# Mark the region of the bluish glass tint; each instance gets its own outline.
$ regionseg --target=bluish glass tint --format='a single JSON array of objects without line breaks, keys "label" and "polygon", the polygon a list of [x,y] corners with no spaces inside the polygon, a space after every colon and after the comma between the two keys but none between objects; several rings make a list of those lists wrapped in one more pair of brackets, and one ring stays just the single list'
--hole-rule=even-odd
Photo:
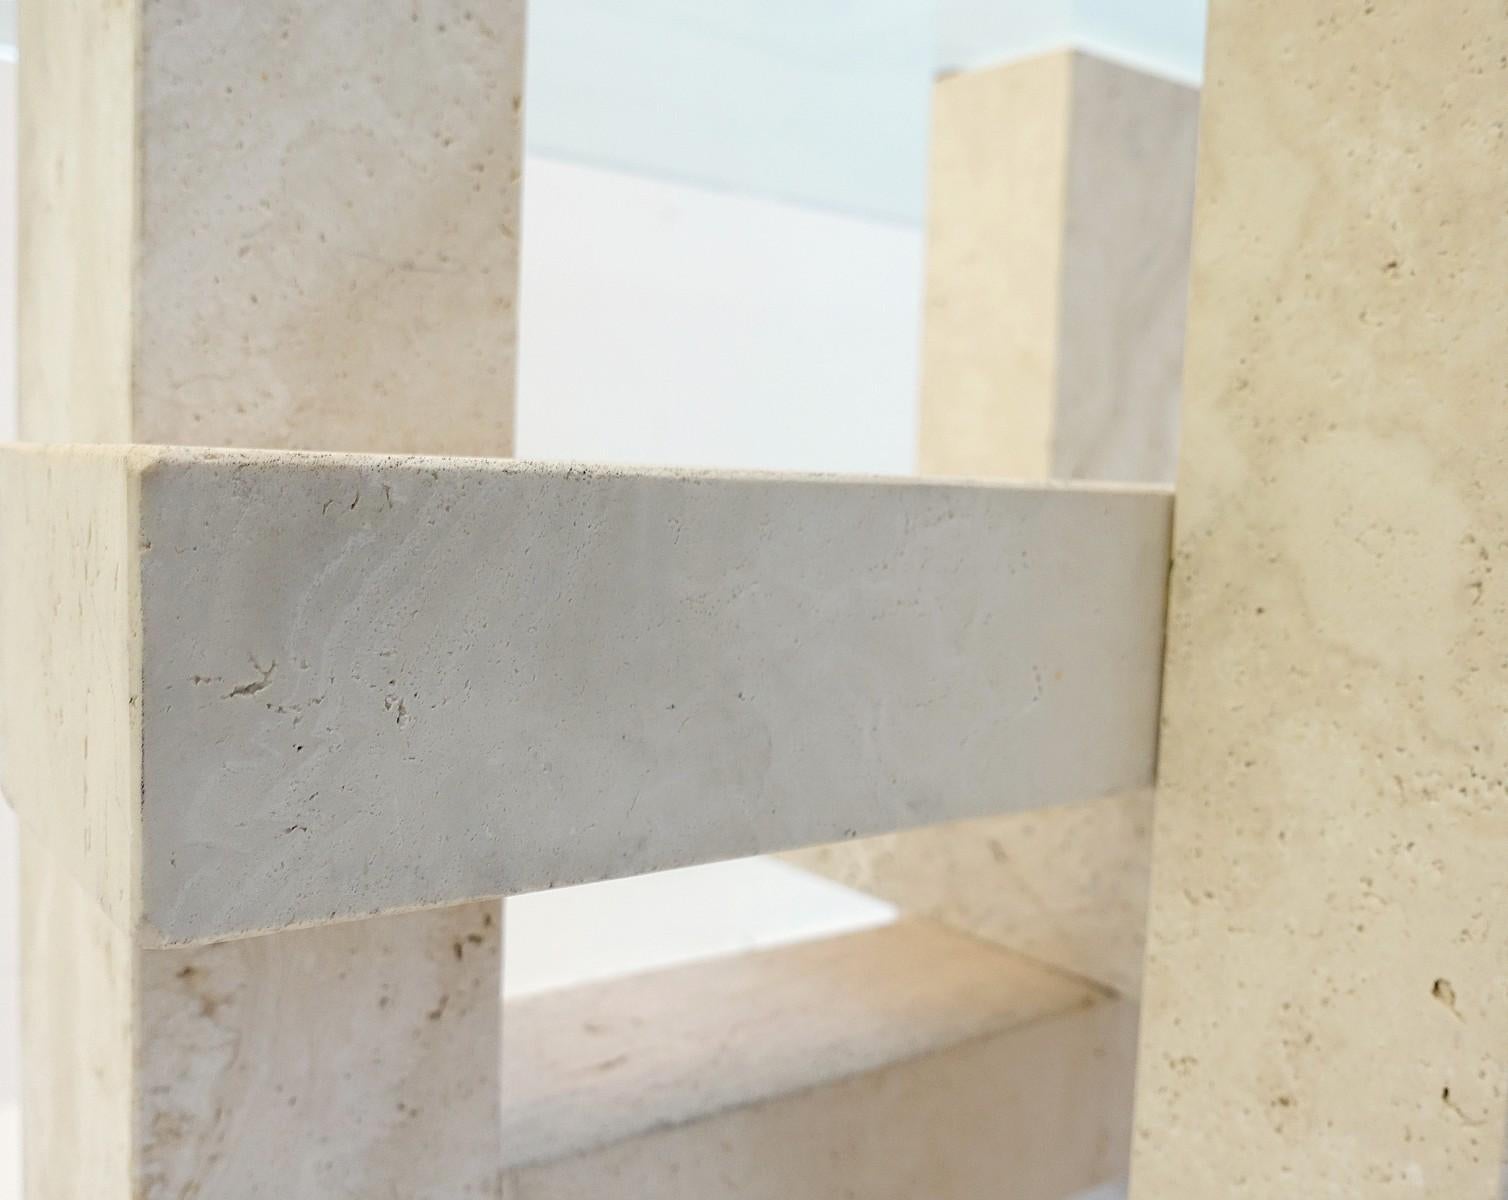
[{"label": "bluish glass tint", "polygon": [[[529,0],[528,137],[530,149],[551,156],[908,224],[920,223],[924,204],[930,85],[934,72],[984,65],[1072,44],[1189,82],[1201,77],[1207,0]],[[0,0],[0,54],[16,43],[16,0]]]},{"label": "bluish glass tint", "polygon": [[526,122],[529,148],[536,152],[912,224],[920,219],[924,196],[929,90],[933,59],[933,6],[927,0],[531,0]]}]

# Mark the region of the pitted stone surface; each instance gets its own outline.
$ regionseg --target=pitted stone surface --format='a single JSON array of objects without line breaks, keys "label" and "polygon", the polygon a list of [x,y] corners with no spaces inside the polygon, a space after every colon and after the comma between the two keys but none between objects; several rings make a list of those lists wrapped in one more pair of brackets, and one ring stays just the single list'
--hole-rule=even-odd
[{"label": "pitted stone surface", "polygon": [[[139,449],[127,453],[126,488],[138,513],[125,587],[139,587],[140,743],[141,796],[107,798],[140,813],[138,857],[118,918],[174,943],[556,886],[1096,795],[1148,782],[1153,761],[1169,507],[1165,492],[609,471],[497,461]],[[46,765],[19,756],[43,715],[23,706],[7,711],[8,793],[25,819],[86,865],[81,831],[42,822],[39,811],[92,813],[99,804],[33,790]],[[44,549],[70,540],[67,518],[12,505],[4,518],[24,569],[45,571]],[[69,453],[5,455],[12,494],[25,498]],[[7,590],[12,602],[50,605],[44,577]],[[7,643],[9,660],[46,674],[34,644]],[[81,693],[54,680],[67,728]]]},{"label": "pitted stone surface", "polygon": [[525,6],[517,0],[427,0],[421,5],[143,0],[130,5],[22,0],[20,31],[33,52],[21,63],[20,429],[27,440],[139,442],[506,455],[512,448]]},{"label": "pitted stone surface", "polygon": [[1183,455],[1179,486],[1133,1180],[1137,1200],[1265,1200],[1272,1196],[1497,1198],[1508,1098],[1508,809],[1503,697],[1508,694],[1508,513],[1504,330],[1508,328],[1508,9],[1498,0],[1422,5],[1300,0],[1233,0],[1213,6],[1199,175]]}]

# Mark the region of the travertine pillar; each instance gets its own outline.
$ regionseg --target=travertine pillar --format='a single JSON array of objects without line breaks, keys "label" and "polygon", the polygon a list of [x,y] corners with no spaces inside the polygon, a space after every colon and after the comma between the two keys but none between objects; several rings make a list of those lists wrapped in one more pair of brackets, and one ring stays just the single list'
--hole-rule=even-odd
[{"label": "travertine pillar", "polygon": [[[23,0],[21,8],[21,431],[29,439],[498,454],[511,450],[522,64],[522,1],[219,5],[185,0]],[[141,950],[136,931],[113,925],[58,860],[28,844],[23,891],[26,1179],[28,1200],[200,1197],[493,1197],[498,1181],[499,905],[487,903],[181,950]]]},{"label": "travertine pillar", "polygon": [[[1170,482],[1173,476],[1198,104],[1195,90],[1081,53],[1066,51],[942,79],[934,100],[920,467],[927,474]],[[1139,988],[1150,835],[1150,794],[1138,791],[1074,805],[819,848],[792,857],[799,864],[1126,993]]]},{"label": "travertine pillar", "polygon": [[1273,1196],[1496,1198],[1508,1101],[1508,820],[1504,702],[1508,687],[1508,492],[1504,486],[1508,447],[1508,11],[1500,0],[1367,5],[1333,0],[1223,0],[1213,5],[1199,174],[1183,451],[1179,483],[1133,1183],[1138,1200]]},{"label": "travertine pillar", "polygon": [[20,16],[20,420],[25,440],[220,444],[250,447],[482,454],[511,452],[519,205],[523,0],[383,2],[216,4],[195,0],[22,0]]},{"label": "travertine pillar", "polygon": [[182,950],[141,950],[45,852],[23,846],[23,1113],[25,1192],[28,1200],[180,1197],[368,1197],[392,1194],[436,1200],[497,1196],[499,1153],[499,905],[479,904],[314,928]]},{"label": "travertine pillar", "polygon": [[1061,52],[942,78],[934,90],[919,468],[927,474],[1167,483],[1173,481],[1198,93],[1185,86],[1077,51]]}]

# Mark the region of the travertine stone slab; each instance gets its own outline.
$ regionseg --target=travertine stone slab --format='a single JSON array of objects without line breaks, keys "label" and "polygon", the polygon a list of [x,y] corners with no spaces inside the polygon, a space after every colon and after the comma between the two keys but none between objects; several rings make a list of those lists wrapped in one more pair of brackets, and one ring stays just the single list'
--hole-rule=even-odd
[{"label": "travertine stone slab", "polygon": [[250,5],[181,0],[22,0],[20,273],[22,436],[28,440],[146,442],[490,454],[511,450],[524,6],[517,0],[428,0],[420,5],[265,1]]},{"label": "travertine stone slab", "polygon": [[1130,1005],[1005,951],[919,920],[877,930],[549,994],[506,1004],[504,1090],[505,1195],[517,1200],[629,1196],[681,1197],[728,1196],[826,1200],[830,1197],[1059,1200],[1113,1176],[1124,1159],[1128,1124],[1106,1118],[1130,1109],[1130,1041],[1120,1031],[1135,1020]]},{"label": "travertine stone slab", "polygon": [[183,1196],[349,1200],[391,1195],[436,1200],[497,1197],[500,1139],[496,1054],[501,929],[496,901],[184,950],[141,951],[47,853],[25,854],[23,929],[28,940],[23,1002],[26,1195],[40,1199],[167,1200]]},{"label": "travertine stone slab", "polygon": [[1293,1197],[1497,1198],[1508,1100],[1508,820],[1504,700],[1508,690],[1508,528],[1508,355],[1508,141],[1508,11],[1500,0],[1358,5],[1335,0],[1227,0],[1212,7],[1199,183],[1185,412],[1133,1178],[1138,1200]]},{"label": "travertine stone slab", "polygon": [[[580,882],[1099,794],[1148,781],[1154,752],[1169,496],[1155,489],[1067,489],[613,471],[468,460],[149,449],[36,451],[4,453],[6,554],[20,566],[5,603],[53,609],[55,572],[93,561],[98,511],[135,511],[123,573],[94,579],[101,611],[117,611],[124,588],[141,668],[115,718],[141,735],[117,735],[140,771],[141,792],[98,798],[33,759],[34,744],[81,755],[93,735],[87,651],[76,678],[56,679],[29,614],[5,620],[4,669],[44,682],[49,710],[6,697],[6,796],[124,925],[171,944]],[[48,483],[77,460],[89,478],[116,461],[125,496],[39,510],[65,496]],[[99,839],[127,806],[128,853],[105,856]]]}]

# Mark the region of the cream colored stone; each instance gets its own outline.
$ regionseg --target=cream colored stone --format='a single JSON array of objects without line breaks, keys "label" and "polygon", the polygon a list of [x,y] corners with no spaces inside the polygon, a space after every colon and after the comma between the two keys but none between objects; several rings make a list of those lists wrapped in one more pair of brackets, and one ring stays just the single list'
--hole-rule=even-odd
[{"label": "cream colored stone", "polygon": [[922,472],[968,476],[1171,482],[1174,472],[1198,97],[1193,89],[1077,51],[1062,52],[944,77],[934,92],[920,454]]},{"label": "cream colored stone", "polygon": [[1072,53],[1064,52],[986,70],[964,72],[940,79],[933,92],[919,447],[923,471],[1036,480],[1048,478],[1056,388],[1059,308],[1063,273],[1062,228],[1066,206]]},{"label": "cream colored stone", "polygon": [[144,951],[140,955],[138,1038],[152,1050],[137,1066],[138,1189],[143,1197],[277,1197],[292,1200],[363,1200],[388,1194],[414,1200],[466,1200],[497,1197],[500,1142],[497,1049],[501,1016],[498,981],[501,964],[500,905],[494,901],[211,945],[190,951]]},{"label": "cream colored stone", "polygon": [[7,565],[0,596],[0,708],[0,790],[18,813],[25,807],[24,833],[61,853],[66,870],[123,930],[140,904],[140,842],[131,797],[141,797],[139,603],[132,531],[138,524],[131,452],[80,447],[65,458],[34,452],[5,457],[0,473],[0,561]]},{"label": "cream colored stone", "polygon": [[1057,317],[1056,385],[1052,414],[1050,477],[1060,479],[1172,483],[1176,473],[1178,416],[1186,314],[1199,103],[1196,89],[1077,51],[1072,56],[1066,197],[1062,216],[1062,269]]},{"label": "cream colored stone", "polygon": [[[1156,489],[1026,488],[621,471],[466,460],[144,449],[35,451],[12,448],[0,460],[13,495],[3,528],[19,568],[4,601],[25,611],[4,622],[6,668],[63,698],[53,713],[17,702],[4,710],[5,790],[25,824],[92,887],[105,860],[103,901],[121,926],[172,944],[589,881],[957,818],[1012,805],[1060,803],[1150,781],[1159,680],[1169,497]],[[46,482],[76,459],[88,474],[113,453],[126,467],[117,480],[139,514],[118,572],[98,584],[141,594],[124,625],[142,665],[115,717],[138,792],[81,795],[32,753],[49,721],[73,747],[92,718],[88,689],[53,677],[47,645],[31,638],[58,602],[51,557],[93,563],[91,512],[54,511]],[[126,809],[127,854],[108,857],[91,849]],[[94,677],[88,644],[78,655],[80,680]],[[118,885],[122,863],[139,864],[140,879]]]},{"label": "cream colored stone", "polygon": [[134,263],[133,230],[137,200],[136,123],[136,5],[98,0],[20,0],[17,31],[28,51],[18,66],[18,429],[25,440],[129,442],[133,439],[131,382]]},{"label": "cream colored stone", "polygon": [[[131,8],[34,0],[23,17],[29,52],[25,281],[24,432],[30,438],[499,452],[508,446],[517,149],[517,119],[488,98],[517,97],[517,10],[455,42],[469,14],[445,4],[418,14],[338,5],[327,13],[283,3],[246,10],[155,0]],[[191,950],[143,951],[112,930],[32,837],[28,852],[28,1056],[30,1188],[46,1196],[258,1195],[489,1195],[496,1026],[483,999],[451,1013],[447,996],[480,996],[495,984],[496,952],[452,940],[476,907],[332,927]],[[1010,1064],[1038,1104],[1018,1127],[1022,1157],[1057,1136],[1069,1150],[1013,1172],[1023,1180],[1092,1159],[1107,1135],[1081,1095],[1106,1085],[1101,1022],[1123,1021],[1123,1007],[1096,1004],[991,1040],[860,1076],[824,1092],[830,1119],[916,1107],[916,1095],[941,1097],[889,1169],[816,1154],[816,1195],[918,1178],[953,1180],[933,1157],[938,1134],[999,1113],[999,1080]],[[97,599],[110,630],[88,627],[94,607],[54,627],[85,694],[113,705],[123,644],[111,632],[133,571],[102,571],[102,551],[75,546],[47,567],[54,595]],[[42,819],[43,830],[109,795],[133,798],[130,716],[125,751],[93,745],[91,701],[32,746],[57,746],[66,759],[35,776],[77,793]],[[91,487],[59,492],[43,478],[6,494],[57,499],[57,523],[132,547],[113,513],[131,513],[132,476],[94,465]],[[107,903],[135,909],[136,858],[69,841],[67,860]],[[763,1140],[754,1135],[765,1106],[728,1119],[751,1157],[819,1125],[823,1102],[805,1094]],[[677,1130],[678,1160],[711,1191],[721,1152],[689,1146]],[[1059,1107],[1040,1104],[1040,1079],[1074,1050]],[[857,1145],[865,1130],[852,1120],[841,1137]],[[506,119],[466,138],[494,110]],[[249,605],[261,578],[240,589]],[[342,124],[359,107],[366,125]],[[885,1108],[850,1103],[868,1094]]]},{"label": "cream colored stone", "polygon": [[511,450],[521,137],[523,4],[517,0],[430,0],[420,7],[276,0],[245,6],[186,0],[22,0],[21,35],[29,49],[21,64],[21,431],[28,440],[190,443],[404,452],[506,454]]},{"label": "cream colored stone", "polygon": [[[523,14],[519,0],[401,5],[210,4],[194,0],[22,0],[19,428],[28,440],[221,444],[500,454],[511,448]],[[50,1200],[497,1195],[497,946],[475,927],[495,903],[178,952],[145,952],[103,914],[136,911],[141,873],[133,809],[140,792],[133,488],[121,458],[83,456],[61,477],[6,477],[0,513],[0,556],[17,563],[20,513],[52,557],[4,580],[3,726],[27,729],[0,768],[9,791],[26,776],[25,1127],[28,1197]],[[36,641],[31,667],[17,665],[23,633]]]},{"label": "cream colored stone", "polygon": [[[1069,51],[946,78],[938,84],[935,107],[921,467],[930,474],[1172,481],[1173,477],[1198,98],[1194,90],[1079,52]],[[797,852],[792,862],[1129,994],[1139,989],[1150,844],[1151,795],[1137,790],[1088,802]]]},{"label": "cream colored stone", "polygon": [[1508,573],[1497,569],[1508,545],[1508,406],[1505,402],[1508,256],[1508,10],[1497,0],[1441,5],[1355,5],[1334,0],[1234,0],[1213,6],[1199,180],[1184,438],[1172,595],[1133,1189],[1139,1200],[1296,1197],[1498,1197],[1508,1078],[1508,871],[1503,697],[1508,691]]},{"label": "cream colored stone", "polygon": [[824,1200],[828,1197],[1059,1200],[1111,1177],[1124,1157],[1128,1122],[1107,1120],[1105,1114],[1130,1112],[1129,1005],[1016,956],[924,922],[907,921],[888,928],[544,995],[507,1004],[504,1083],[505,1196],[518,1200],[650,1195],[670,1200],[723,1196]]},{"label": "cream colored stone", "polygon": [[501,919],[495,902],[226,943],[187,951],[140,951],[34,840],[23,855],[25,960],[23,1012],[26,1195],[43,1200],[174,1200],[182,1196],[352,1200],[392,1194],[434,1200],[497,1196],[500,1147],[497,1053]]},{"label": "cream colored stone", "polygon": [[785,856],[788,861],[936,920],[1131,996],[1139,992],[1151,833],[1151,790],[1138,790],[1057,807],[946,824],[797,851]]},{"label": "cream colored stone", "polygon": [[139,957],[127,936],[104,915],[95,898],[32,841],[21,847],[21,1004],[23,1183],[26,1200],[139,1200],[133,1187],[135,1120],[132,1099],[142,1040],[137,1018],[135,965]]}]

